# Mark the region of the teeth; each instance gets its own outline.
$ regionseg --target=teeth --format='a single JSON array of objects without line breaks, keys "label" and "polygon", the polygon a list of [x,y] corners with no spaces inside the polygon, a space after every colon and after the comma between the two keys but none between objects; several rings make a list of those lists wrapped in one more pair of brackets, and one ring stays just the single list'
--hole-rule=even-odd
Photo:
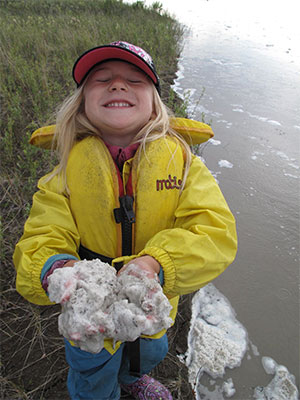
[{"label": "teeth", "polygon": [[106,107],[130,107],[130,105],[126,102],[114,102],[107,104]]}]

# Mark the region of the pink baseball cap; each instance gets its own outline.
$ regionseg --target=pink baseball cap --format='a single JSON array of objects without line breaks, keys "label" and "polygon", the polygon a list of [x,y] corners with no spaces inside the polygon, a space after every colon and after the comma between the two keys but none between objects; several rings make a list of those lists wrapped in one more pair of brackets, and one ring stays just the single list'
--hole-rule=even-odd
[{"label": "pink baseball cap", "polygon": [[145,50],[135,45],[122,41],[117,41],[109,44],[93,48],[82,54],[76,61],[73,67],[73,77],[78,87],[82,84],[84,80],[94,66],[108,60],[120,60],[128,62],[138,67],[152,80],[159,94],[160,92],[160,81],[156,71],[155,66],[151,57]]}]

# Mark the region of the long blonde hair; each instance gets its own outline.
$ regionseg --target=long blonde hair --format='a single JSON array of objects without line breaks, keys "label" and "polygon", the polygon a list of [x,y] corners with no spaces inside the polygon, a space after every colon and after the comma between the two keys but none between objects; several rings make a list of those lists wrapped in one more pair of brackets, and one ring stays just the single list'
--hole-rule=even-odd
[{"label": "long blonde hair", "polygon": [[[67,189],[66,174],[66,168],[70,152],[75,143],[88,136],[92,135],[101,138],[101,132],[91,124],[85,114],[84,107],[84,91],[85,81],[75,92],[64,101],[57,112],[56,123],[56,128],[53,142],[59,155],[59,166],[47,177],[49,181],[54,175],[60,175],[64,182],[64,188]],[[183,176],[181,190],[184,186],[191,161],[191,151],[189,146],[185,141],[175,130],[170,127],[170,119],[174,115],[162,101],[153,84],[153,117],[136,135],[132,143],[140,143],[139,149],[140,155],[142,150],[146,153],[146,143],[152,141],[165,137],[172,137],[177,138],[177,143],[181,145],[183,149],[185,158],[185,168]]]}]

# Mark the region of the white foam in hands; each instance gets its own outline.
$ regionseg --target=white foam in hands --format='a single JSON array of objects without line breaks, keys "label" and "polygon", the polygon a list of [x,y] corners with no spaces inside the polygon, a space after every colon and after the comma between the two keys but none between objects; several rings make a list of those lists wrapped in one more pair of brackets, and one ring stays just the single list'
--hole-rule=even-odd
[{"label": "white foam in hands", "polygon": [[136,265],[131,264],[117,277],[115,268],[97,259],[90,261],[83,260],[75,263],[73,267],[66,267],[55,270],[49,278],[48,292],[50,300],[62,304],[62,311],[58,320],[59,332],[66,338],[72,341],[83,350],[93,353],[100,352],[104,344],[104,338],[112,338],[116,341],[133,341],[142,334],[152,335],[171,326],[172,320],[169,316],[172,307],[164,294],[160,285],[155,279],[149,279],[144,271],[140,270]]}]

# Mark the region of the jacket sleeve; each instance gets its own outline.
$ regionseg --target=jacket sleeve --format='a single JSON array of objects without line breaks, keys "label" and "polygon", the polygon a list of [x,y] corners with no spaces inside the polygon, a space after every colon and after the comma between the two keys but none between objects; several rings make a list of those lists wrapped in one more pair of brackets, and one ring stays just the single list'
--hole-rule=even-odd
[{"label": "jacket sleeve", "polygon": [[169,297],[191,293],[197,290],[211,281],[221,274],[234,259],[237,251],[237,241],[235,220],[214,178],[199,158],[193,156],[193,160],[188,175],[185,187],[181,195],[175,215],[176,218],[174,228],[161,231],[148,241],[144,249],[139,255],[148,254],[154,257],[163,267],[164,275],[164,292]]},{"label": "jacket sleeve", "polygon": [[46,183],[43,177],[38,184],[39,191],[33,196],[33,203],[29,217],[25,224],[24,233],[20,240],[16,246],[13,258],[14,264],[17,272],[16,287],[18,292],[29,301],[36,304],[43,305],[52,304],[48,298],[41,284],[41,273],[45,264],[50,258],[60,254],[64,254],[64,258],[78,258],[77,250],[80,240],[76,225],[70,210],[68,196],[59,190],[60,183],[60,179],[56,176]]}]

